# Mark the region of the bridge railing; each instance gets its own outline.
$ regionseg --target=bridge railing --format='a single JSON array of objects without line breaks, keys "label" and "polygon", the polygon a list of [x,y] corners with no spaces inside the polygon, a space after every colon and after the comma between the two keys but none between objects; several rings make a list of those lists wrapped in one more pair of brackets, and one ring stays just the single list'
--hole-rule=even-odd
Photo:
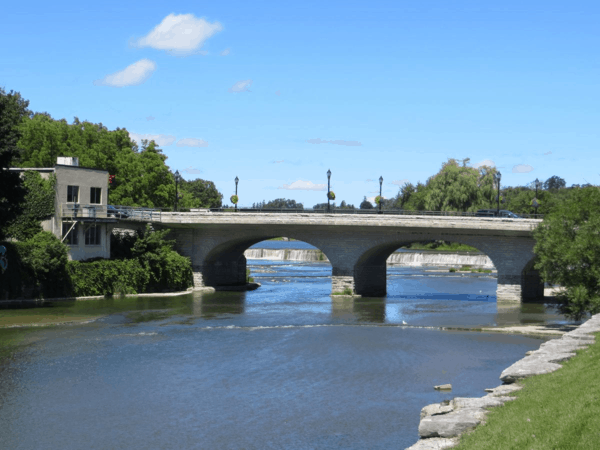
[{"label": "bridge railing", "polygon": [[[211,208],[202,211],[205,212],[226,212],[253,213],[271,213],[294,214],[342,214],[365,215],[383,214],[386,215],[406,215],[429,216],[445,216],[468,217],[504,218],[499,216],[477,214],[476,212],[444,211],[421,211],[399,210],[384,210],[380,211],[376,208],[372,209],[349,209],[333,208],[329,211],[326,209],[304,209],[282,208],[252,208],[238,207],[237,210],[234,208]],[[543,214],[517,214],[521,218],[543,219]]]}]

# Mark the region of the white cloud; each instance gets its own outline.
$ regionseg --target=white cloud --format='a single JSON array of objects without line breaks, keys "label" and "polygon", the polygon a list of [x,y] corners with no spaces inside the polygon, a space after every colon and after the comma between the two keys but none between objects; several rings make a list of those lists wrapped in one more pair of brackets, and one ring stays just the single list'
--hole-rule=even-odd
[{"label": "white cloud", "polygon": [[193,53],[201,48],[206,40],[223,29],[222,25],[218,22],[209,23],[203,18],[198,19],[192,14],[180,14],[182,15],[169,14],[147,35],[134,42],[133,45],[139,47],[149,47],[160,50],[166,50],[173,54],[189,54]]},{"label": "white cloud", "polygon": [[232,87],[228,89],[228,92],[233,93],[238,93],[247,91],[250,92],[248,88],[250,87],[253,81],[249,79],[250,80],[244,80],[236,82]]},{"label": "white cloud", "polygon": [[189,167],[183,170],[183,172],[185,172],[189,174],[198,174],[202,173],[202,171],[194,168],[191,167],[193,166],[189,166]]},{"label": "white cloud", "polygon": [[201,139],[189,138],[183,138],[185,139],[180,139],[177,143],[178,148],[179,147],[185,146],[192,147],[208,147],[208,142]]},{"label": "white cloud", "polygon": [[471,165],[474,168],[479,168],[483,166],[495,167],[496,165],[494,161],[487,159]]},{"label": "white cloud", "polygon": [[360,142],[356,141],[334,140],[323,140],[319,138],[315,138],[317,139],[308,139],[306,142],[313,144],[329,143],[332,144],[350,146],[360,146],[363,144]]},{"label": "white cloud", "polygon": [[547,152],[543,154],[545,155],[549,155],[553,153],[550,151]]},{"label": "white cloud", "polygon": [[403,179],[401,180],[395,180],[390,183],[401,187],[405,185],[405,184],[410,182],[411,181],[407,179]]},{"label": "white cloud", "polygon": [[326,184],[315,184],[310,181],[297,180],[289,185],[285,184],[281,187],[278,187],[278,189],[295,190],[306,190],[319,191],[323,191],[327,190]]},{"label": "white cloud", "polygon": [[137,142],[138,146],[141,146],[142,140],[145,139],[149,141],[154,140],[158,146],[163,147],[172,145],[175,141],[176,137],[171,135],[167,135],[157,134],[158,135],[150,134],[140,134],[129,132],[129,135],[131,139]]},{"label": "white cloud", "polygon": [[222,56],[226,56],[230,54],[230,48],[227,48],[220,52],[221,57]]},{"label": "white cloud", "polygon": [[274,93],[278,96],[282,95],[281,94],[280,90],[278,90]]},{"label": "white cloud", "polygon": [[525,164],[518,164],[520,165],[515,165],[512,170],[512,173],[528,173],[532,171],[533,171],[534,168],[532,166]]},{"label": "white cloud", "polygon": [[283,160],[275,160],[277,161],[273,161],[273,163],[277,164],[282,163],[285,161]]},{"label": "white cloud", "polygon": [[155,120],[155,117],[151,116],[149,116],[145,118],[149,121],[154,120]]},{"label": "white cloud", "polygon": [[106,76],[100,80],[96,80],[92,83],[97,86],[106,86],[121,87],[139,85],[145,82],[150,77],[157,67],[156,63],[148,59],[143,59],[127,67],[123,70]]}]

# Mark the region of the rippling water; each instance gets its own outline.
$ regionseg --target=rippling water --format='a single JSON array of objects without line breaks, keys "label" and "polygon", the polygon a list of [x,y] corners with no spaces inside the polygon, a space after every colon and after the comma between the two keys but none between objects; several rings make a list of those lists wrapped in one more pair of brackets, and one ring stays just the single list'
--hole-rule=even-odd
[{"label": "rippling water", "polygon": [[[542,343],[539,339],[464,331],[449,331],[442,328],[564,321],[543,305],[497,306],[494,296],[496,281],[490,276],[441,273],[395,267],[388,268],[388,296],[384,299],[353,299],[329,297],[331,268],[329,264],[249,261],[253,276],[263,285],[258,290],[245,293],[190,294],[180,297],[145,298],[96,302],[100,308],[114,307],[116,312],[89,324],[38,329],[30,334],[27,345],[10,361],[0,365],[0,444],[9,449],[121,449],[142,448],[165,449],[259,449],[270,448],[315,449],[376,449],[403,448],[416,442],[420,408],[456,396],[482,396],[484,388],[498,386],[500,371]],[[433,391],[434,384],[452,383],[452,393]]]}]

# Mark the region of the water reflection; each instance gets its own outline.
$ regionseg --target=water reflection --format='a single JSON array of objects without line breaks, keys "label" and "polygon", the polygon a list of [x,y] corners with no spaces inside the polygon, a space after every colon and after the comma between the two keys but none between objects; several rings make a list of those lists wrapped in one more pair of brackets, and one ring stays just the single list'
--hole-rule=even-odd
[{"label": "water reflection", "polygon": [[386,302],[384,298],[343,298],[331,296],[331,316],[334,321],[353,322],[386,323]]},{"label": "water reflection", "polygon": [[546,305],[538,303],[525,303],[503,302],[497,302],[496,304],[497,312],[495,316],[495,322],[497,326],[537,324],[543,324],[547,322],[548,316],[547,311],[548,307]]},{"label": "water reflection", "polygon": [[244,314],[245,310],[246,292],[220,292],[210,293],[194,292],[192,303],[192,316],[201,317],[205,319],[212,319],[224,315],[239,315]]}]

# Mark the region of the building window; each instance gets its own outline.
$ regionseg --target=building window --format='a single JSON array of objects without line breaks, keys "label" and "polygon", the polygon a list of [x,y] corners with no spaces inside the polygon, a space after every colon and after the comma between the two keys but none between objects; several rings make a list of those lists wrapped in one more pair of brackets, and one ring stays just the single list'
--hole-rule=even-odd
[{"label": "building window", "polygon": [[86,229],[85,234],[85,246],[96,246],[101,245],[101,227],[93,225]]},{"label": "building window", "polygon": [[71,229],[74,224],[67,222],[62,224],[62,236],[64,237],[67,233],[69,233],[66,237],[63,242],[68,245],[78,245],[78,223]]},{"label": "building window", "polygon": [[90,190],[90,203],[93,204],[101,204],[101,188],[95,187],[91,187]]},{"label": "building window", "polygon": [[67,198],[67,202],[76,203],[78,203],[78,200],[79,186],[68,186]]}]

